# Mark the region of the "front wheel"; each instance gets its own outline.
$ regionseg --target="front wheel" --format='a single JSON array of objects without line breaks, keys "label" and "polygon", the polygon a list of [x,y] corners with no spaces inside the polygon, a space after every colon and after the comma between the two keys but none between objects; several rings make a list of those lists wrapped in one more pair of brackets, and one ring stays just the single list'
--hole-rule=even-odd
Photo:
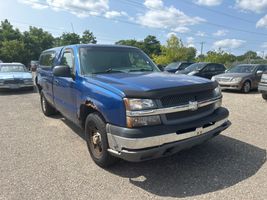
[{"label": "front wheel", "polygon": [[244,82],[244,83],[242,87],[242,92],[245,93],[249,93],[251,89],[251,85],[249,81],[248,81]]},{"label": "front wheel", "polygon": [[85,136],[89,152],[91,156],[95,163],[101,167],[106,167],[110,166],[116,162],[117,160],[118,159],[109,154],[108,149],[108,142],[106,130],[106,124],[102,118],[98,113],[92,113],[87,116],[85,124]]},{"label": "front wheel", "polygon": [[262,98],[266,100],[267,100],[267,93],[262,93]]}]

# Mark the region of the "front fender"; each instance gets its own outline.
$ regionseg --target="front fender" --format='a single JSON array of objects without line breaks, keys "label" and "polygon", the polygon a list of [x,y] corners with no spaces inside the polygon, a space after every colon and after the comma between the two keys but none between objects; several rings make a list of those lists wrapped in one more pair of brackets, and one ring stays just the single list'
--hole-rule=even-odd
[{"label": "front fender", "polygon": [[101,113],[107,123],[113,124],[118,126],[122,126],[122,127],[126,126],[126,115],[125,106],[123,101],[123,97],[106,89],[91,83],[85,82],[87,83],[84,83],[79,104],[84,105],[95,110],[96,110]]}]

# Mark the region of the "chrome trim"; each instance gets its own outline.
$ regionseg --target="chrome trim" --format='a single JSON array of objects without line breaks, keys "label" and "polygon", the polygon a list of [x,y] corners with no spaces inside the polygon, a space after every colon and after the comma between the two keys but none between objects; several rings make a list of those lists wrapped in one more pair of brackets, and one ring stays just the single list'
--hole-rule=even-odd
[{"label": "chrome trim", "polygon": [[143,138],[127,138],[115,135],[111,133],[107,133],[109,146],[112,150],[116,151],[120,151],[124,148],[131,149],[140,149],[159,146],[168,143],[175,142],[201,135],[213,130],[221,126],[226,122],[228,122],[227,118],[224,119],[219,121],[218,121],[214,124],[205,128],[201,127],[196,128],[196,130],[194,131],[189,132],[181,134],[173,133],[156,136]]},{"label": "chrome trim", "polygon": [[[189,103],[187,104],[178,106],[162,108],[149,110],[133,111],[126,111],[126,115],[129,117],[147,116],[165,114],[177,112],[192,110],[191,104]],[[215,103],[219,101],[221,101],[222,96],[221,96],[207,100],[198,102],[198,108],[202,107]]]}]

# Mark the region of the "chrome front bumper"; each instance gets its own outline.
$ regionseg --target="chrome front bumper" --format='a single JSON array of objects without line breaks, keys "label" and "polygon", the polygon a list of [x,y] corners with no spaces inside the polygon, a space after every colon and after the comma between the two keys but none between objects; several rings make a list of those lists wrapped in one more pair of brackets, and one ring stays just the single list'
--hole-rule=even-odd
[{"label": "chrome front bumper", "polygon": [[121,158],[125,160],[136,162],[155,158],[165,156],[176,153],[180,151],[201,143],[217,135],[224,130],[228,128],[231,124],[228,120],[229,113],[227,109],[222,107],[215,110],[212,114],[205,117],[188,122],[180,123],[173,125],[164,125],[133,128],[120,127],[115,125],[107,124],[106,128],[109,147],[108,151],[113,155]]},{"label": "chrome front bumper", "polygon": [[35,85],[32,83],[30,84],[6,84],[0,85],[0,89],[13,89],[28,88],[32,87]]},{"label": "chrome front bumper", "polygon": [[109,145],[111,149],[118,151],[120,151],[124,149],[142,149],[154,147],[163,145],[169,143],[176,142],[190,138],[204,134],[205,134],[219,127],[220,127],[228,122],[227,118],[224,119],[219,121],[207,127],[199,127],[192,131],[185,132],[181,134],[174,132],[176,133],[171,133],[162,135],[143,138],[127,138],[111,134],[112,133],[107,133]]},{"label": "chrome front bumper", "polygon": [[227,82],[218,82],[222,90],[227,89],[237,90],[241,90],[242,86],[242,84],[241,83]]}]

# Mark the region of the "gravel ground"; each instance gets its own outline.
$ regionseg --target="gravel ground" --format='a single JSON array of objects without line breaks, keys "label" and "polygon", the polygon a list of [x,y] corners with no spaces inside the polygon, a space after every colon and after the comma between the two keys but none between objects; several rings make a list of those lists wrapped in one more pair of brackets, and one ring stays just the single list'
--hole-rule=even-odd
[{"label": "gravel ground", "polygon": [[0,94],[0,199],[111,199],[163,199],[181,198],[190,199],[223,199],[262,200],[267,199],[267,168],[266,159],[267,137],[267,103],[256,92],[249,94],[244,94],[229,92],[224,92],[224,105],[230,110],[232,126],[221,135],[204,144],[171,157],[140,163],[130,163],[122,161],[115,166],[108,170],[102,169],[95,165],[90,157],[83,137],[82,131],[60,116],[52,118],[45,117],[41,112],[38,94],[30,92],[5,92]]}]

